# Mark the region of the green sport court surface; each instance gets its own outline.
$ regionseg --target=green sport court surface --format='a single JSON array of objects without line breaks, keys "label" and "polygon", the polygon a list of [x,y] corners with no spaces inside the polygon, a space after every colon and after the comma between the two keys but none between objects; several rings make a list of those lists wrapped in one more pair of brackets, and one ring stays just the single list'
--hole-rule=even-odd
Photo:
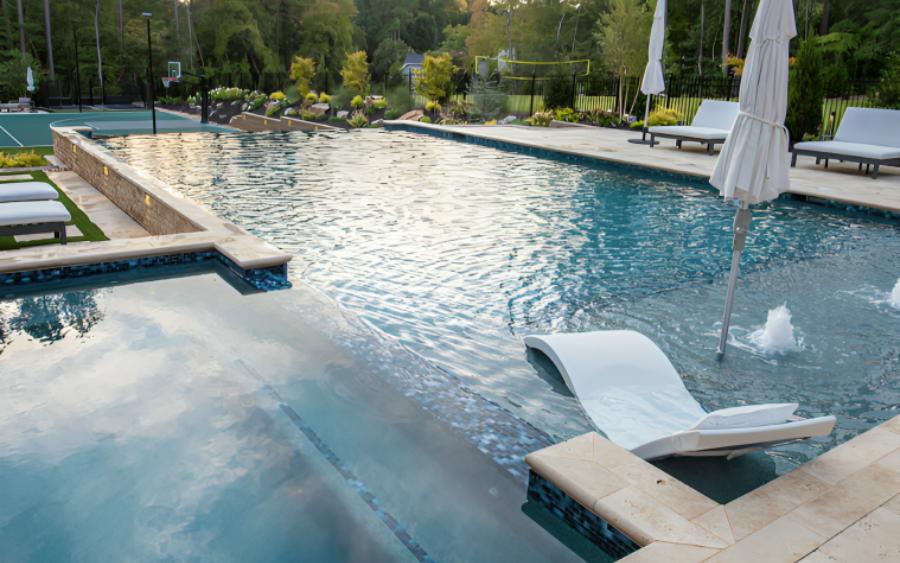
[{"label": "green sport court surface", "polygon": [[[146,133],[153,132],[150,111],[123,111],[56,113],[16,113],[0,114],[0,148],[13,147],[31,147],[53,145],[49,125],[66,126],[90,126],[96,136],[107,136]],[[227,127],[202,124],[197,120],[166,112],[157,111],[157,128],[159,132],[182,132],[205,131],[219,132],[230,131]]]}]

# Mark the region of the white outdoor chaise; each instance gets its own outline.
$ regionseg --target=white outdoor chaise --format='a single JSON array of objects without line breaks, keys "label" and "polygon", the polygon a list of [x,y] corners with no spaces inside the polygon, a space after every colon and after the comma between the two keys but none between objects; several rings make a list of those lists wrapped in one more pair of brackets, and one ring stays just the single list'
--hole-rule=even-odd
[{"label": "white outdoor chaise", "polygon": [[829,159],[854,162],[858,162],[861,170],[862,164],[873,165],[872,178],[878,178],[880,165],[889,165],[900,166],[900,110],[850,107],[846,110],[833,140],[802,142],[794,144],[792,151],[792,166],[796,165],[798,155],[815,156],[817,165],[823,158],[827,169]]},{"label": "white outdoor chaise", "polygon": [[647,129],[651,136],[650,148],[656,144],[655,137],[671,138],[676,140],[676,147],[681,148],[683,140],[706,144],[709,155],[713,153],[715,145],[724,143],[729,134],[739,112],[739,104],[735,102],[716,100],[703,100],[700,105],[691,125],[661,126],[654,126]]},{"label": "white outdoor chaise", "polygon": [[0,203],[31,201],[39,201],[54,200],[58,199],[58,192],[50,185],[44,182],[30,181],[28,182],[18,182],[0,183]]},{"label": "white outdoor chaise", "polygon": [[593,422],[610,440],[646,460],[677,456],[726,456],[730,458],[776,445],[830,434],[836,420],[833,416],[805,419],[793,415],[798,403],[750,405],[723,409],[708,413],[700,406],[683,384],[682,379],[663,352],[648,337],[633,331],[597,331],[525,337],[525,345],[543,353],[555,364],[566,383]]},{"label": "white outdoor chaise", "polygon": [[34,202],[22,202],[0,203],[0,236],[42,233],[53,233],[55,238],[59,239],[61,244],[66,244],[67,240],[65,223],[71,220],[71,216],[63,204],[57,201],[38,201]]}]

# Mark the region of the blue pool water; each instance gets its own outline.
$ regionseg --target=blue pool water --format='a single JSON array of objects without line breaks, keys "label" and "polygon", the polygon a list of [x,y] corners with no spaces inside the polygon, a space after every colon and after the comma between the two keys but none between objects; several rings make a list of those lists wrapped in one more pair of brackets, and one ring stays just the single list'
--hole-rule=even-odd
[{"label": "blue pool water", "polygon": [[[900,312],[881,302],[900,276],[900,230],[896,221],[785,200],[755,210],[733,320],[736,341],[723,363],[715,362],[714,353],[729,259],[733,211],[702,184],[602,167],[588,167],[409,133],[368,131],[342,135],[269,134],[195,135],[114,138],[107,143],[115,153],[280,247],[294,252],[293,275],[314,285],[382,333],[554,437],[567,438],[591,426],[547,364],[527,353],[520,339],[531,332],[631,327],[648,335],[667,352],[700,402],[710,410],[747,402],[800,401],[803,415],[837,414],[840,422],[832,436],[774,450],[770,455],[779,473],[896,414],[900,403]],[[786,303],[793,312],[802,350],[774,356],[754,347],[749,335],[765,323],[767,310]]]},{"label": "blue pool water", "polygon": [[[304,285],[271,293],[240,295],[226,273],[196,267],[155,269],[153,280],[131,273],[94,281],[92,287],[42,286],[40,294],[7,296],[0,304],[0,552],[1,561],[540,561],[609,560],[604,554],[525,499],[523,482],[439,418],[440,404],[451,400],[452,383],[441,400],[435,392],[429,410],[402,384],[402,372],[416,363],[399,350],[373,340],[369,331],[335,308],[333,302]],[[458,415],[471,419],[491,409],[472,397]]]}]

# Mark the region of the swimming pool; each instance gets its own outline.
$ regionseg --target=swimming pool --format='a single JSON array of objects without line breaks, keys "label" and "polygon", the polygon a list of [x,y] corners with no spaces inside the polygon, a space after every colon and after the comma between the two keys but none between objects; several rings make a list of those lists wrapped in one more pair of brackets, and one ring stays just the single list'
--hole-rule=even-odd
[{"label": "swimming pool", "polygon": [[[87,287],[74,282],[40,285],[41,293],[5,295],[0,307],[0,550],[2,561],[158,561],[162,560],[243,561],[540,561],[609,560],[602,552],[525,498],[523,483],[432,413],[453,390],[452,382],[443,386],[445,398],[433,395],[431,412],[399,383],[416,359],[373,338],[372,332],[337,310],[333,302],[302,283],[284,291],[240,295],[241,284],[224,269],[206,264],[158,269],[94,278]],[[512,419],[472,397],[459,415]]]},{"label": "swimming pool", "polygon": [[[732,210],[701,183],[614,167],[585,166],[403,132],[361,131],[348,134],[268,134],[133,136],[105,141],[114,152],[279,247],[296,253],[292,274],[318,288],[369,323],[371,327],[558,440],[591,428],[548,364],[526,352],[520,338],[530,332],[630,327],[649,335],[669,354],[698,400],[709,410],[746,402],[799,401],[805,415],[836,414],[840,420],[833,436],[784,447],[769,454],[779,473],[894,415],[900,399],[900,313],[885,302],[900,273],[900,231],[895,221],[785,199],[755,211],[733,321],[736,340],[724,363],[713,359],[730,250]],[[750,335],[765,322],[768,309],[787,303],[802,342],[800,351],[772,355],[755,347]]]}]

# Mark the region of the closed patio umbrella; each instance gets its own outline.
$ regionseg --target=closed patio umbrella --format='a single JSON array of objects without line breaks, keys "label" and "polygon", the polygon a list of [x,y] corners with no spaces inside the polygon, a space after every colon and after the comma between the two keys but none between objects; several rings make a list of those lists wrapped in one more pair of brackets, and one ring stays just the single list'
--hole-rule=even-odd
[{"label": "closed patio umbrella", "polygon": [[33,93],[35,90],[34,78],[32,68],[29,66],[26,73],[26,80],[27,86],[26,88],[28,92]]},{"label": "closed patio umbrella", "polygon": [[654,14],[651,30],[648,51],[648,60],[641,83],[641,90],[646,96],[643,132],[641,142],[647,142],[646,137],[651,95],[661,94],[665,89],[664,76],[661,61],[665,38],[665,24],[666,0],[658,0]]},{"label": "closed patio umbrella", "polygon": [[789,188],[788,161],[788,134],[783,124],[786,117],[789,64],[789,40],[797,34],[791,0],[761,0],[750,32],[751,44],[744,66],[739,95],[740,111],[731,132],[722,149],[710,181],[727,201],[738,200],[740,206],[735,216],[732,261],[718,352],[720,357],[724,354],[740,260],[750,222],[750,205],[772,200]]}]

